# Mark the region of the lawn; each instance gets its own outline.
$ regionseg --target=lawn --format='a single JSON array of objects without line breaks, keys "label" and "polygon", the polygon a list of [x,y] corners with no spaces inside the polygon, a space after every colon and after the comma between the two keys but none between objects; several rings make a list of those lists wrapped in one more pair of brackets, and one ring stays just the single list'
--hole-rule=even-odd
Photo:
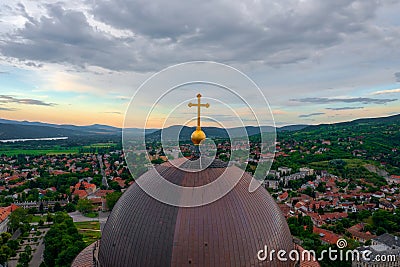
[{"label": "lawn", "polygon": [[100,223],[97,221],[90,221],[88,222],[75,222],[76,227],[79,229],[84,229],[99,230],[100,228]]},{"label": "lawn", "polygon": [[85,148],[103,148],[114,147],[118,144],[114,143],[94,143],[94,144],[83,146]]},{"label": "lawn", "polygon": [[[356,159],[342,159],[347,163],[346,166],[348,168],[354,168],[362,166],[364,166],[367,164],[376,164],[376,162],[370,160]],[[312,162],[307,165],[311,165],[309,166],[316,168],[324,168],[326,169],[330,167],[329,165],[329,161],[320,161],[318,162]]]},{"label": "lawn", "polygon": [[87,246],[100,239],[101,238],[101,234],[100,230],[98,231],[91,231],[79,230],[79,233],[83,235],[83,240]]},{"label": "lawn", "polygon": [[45,222],[46,222],[47,216],[48,215],[39,216],[41,215],[36,215],[32,216],[32,223],[38,223],[40,220],[41,219]]},{"label": "lawn", "polygon": [[88,213],[83,214],[84,216],[90,218],[94,218],[98,217],[98,212],[93,211]]},{"label": "lawn", "polygon": [[86,245],[90,245],[101,237],[100,227],[100,223],[98,222],[76,222],[75,224],[79,232],[79,233],[83,235],[83,241],[84,241]]},{"label": "lawn", "polygon": [[70,148],[68,149],[59,150],[55,149],[18,149],[4,150],[0,150],[0,155],[4,154],[8,156],[13,156],[21,154],[28,155],[50,155],[69,154],[75,154],[79,152],[78,148]]}]

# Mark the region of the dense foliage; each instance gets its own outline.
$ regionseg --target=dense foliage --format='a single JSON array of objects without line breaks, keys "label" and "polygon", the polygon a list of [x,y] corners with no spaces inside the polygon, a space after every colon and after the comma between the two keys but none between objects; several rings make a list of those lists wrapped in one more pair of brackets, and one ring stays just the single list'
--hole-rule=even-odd
[{"label": "dense foliage", "polygon": [[44,266],[50,267],[65,267],[70,266],[73,260],[81,250],[85,248],[85,244],[82,239],[82,235],[78,231],[71,218],[65,213],[59,212],[53,217],[54,223],[50,229],[47,233],[44,239],[45,244],[44,259]]},{"label": "dense foliage", "polygon": [[112,210],[115,205],[121,196],[123,194],[120,192],[112,192],[114,193],[107,194],[106,199],[108,208],[110,209],[108,210]]}]

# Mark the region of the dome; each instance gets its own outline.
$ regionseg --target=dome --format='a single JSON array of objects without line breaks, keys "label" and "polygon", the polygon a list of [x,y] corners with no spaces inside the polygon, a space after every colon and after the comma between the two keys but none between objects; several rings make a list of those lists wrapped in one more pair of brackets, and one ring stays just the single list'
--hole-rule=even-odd
[{"label": "dome", "polygon": [[[129,187],[115,206],[103,230],[99,251],[98,259],[101,267],[140,266],[159,266],[163,267],[174,266],[218,266],[294,266],[293,262],[275,261],[271,262],[267,261],[262,262],[257,259],[257,252],[267,246],[269,251],[273,249],[277,251],[282,249],[288,252],[294,248],[292,237],[285,219],[274,200],[262,186],[250,193],[248,189],[252,176],[244,173],[235,187],[224,196],[216,201],[206,205],[197,207],[180,207],[168,205],[158,201],[147,194],[135,183]],[[224,172],[225,168],[229,168],[240,175],[243,171],[237,167],[216,160],[205,169],[199,172],[188,172],[176,167],[170,161],[156,167],[157,171],[161,172],[164,178],[178,185],[197,187],[214,181]],[[152,180],[152,172],[148,171],[138,179]]]}]

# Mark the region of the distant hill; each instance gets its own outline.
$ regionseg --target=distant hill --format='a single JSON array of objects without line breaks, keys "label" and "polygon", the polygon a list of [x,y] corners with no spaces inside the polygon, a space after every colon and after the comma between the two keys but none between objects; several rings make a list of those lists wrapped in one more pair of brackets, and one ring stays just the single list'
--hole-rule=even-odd
[{"label": "distant hill", "polygon": [[0,140],[14,139],[31,138],[59,137],[66,137],[79,134],[76,131],[67,129],[58,128],[47,126],[28,125],[10,124],[0,123]]},{"label": "distant hill", "polygon": [[[378,155],[390,154],[393,149],[400,147],[400,114],[387,117],[358,119],[353,121],[328,124],[313,125],[291,133],[283,132],[279,133],[278,136],[281,140],[294,140],[300,142],[310,140],[328,140],[345,144],[346,150],[354,151],[359,154]],[[400,159],[397,155],[397,160],[393,157],[382,160],[388,162],[397,161]],[[357,143],[350,143],[356,139]]]},{"label": "distant hill", "polygon": [[[245,130],[241,127],[237,127],[225,129],[220,128],[216,127],[202,127],[202,130],[206,133],[207,137],[212,139],[219,138],[234,138],[246,136],[250,136],[257,135],[261,133],[273,132],[273,126],[263,126],[259,127],[253,126],[246,126]],[[177,137],[179,133],[179,139],[183,141],[189,140],[192,133],[197,127],[190,127],[178,125],[174,125],[176,126],[171,126],[164,129],[155,131],[146,135],[146,141],[157,141],[161,140],[161,132],[162,132],[164,140],[170,140]],[[289,125],[291,126],[278,127],[276,131],[293,131],[305,128],[308,125]]]},{"label": "distant hill", "polygon": [[310,125],[286,125],[288,126],[278,127],[277,128],[277,132],[287,131],[291,132],[289,131],[296,131],[301,130],[309,126]]},{"label": "distant hill", "polygon": [[[0,140],[15,139],[45,138],[54,137],[79,137],[99,135],[108,135],[112,136],[121,135],[121,128],[105,125],[97,124],[85,126],[81,126],[62,124],[54,124],[38,122],[19,121],[0,119]],[[134,136],[142,134],[143,130],[136,128],[129,128],[125,130]],[[146,132],[151,133],[157,129],[147,129]]]},{"label": "distant hill", "polygon": [[[33,138],[64,137],[80,137],[102,135],[119,136],[122,132],[121,128],[105,125],[97,124],[85,126],[81,126],[61,124],[54,124],[38,122],[19,121],[0,119],[0,140],[10,139]],[[286,133],[297,132],[295,134],[317,132],[335,134],[335,132],[347,127],[357,130],[357,127],[378,125],[394,123],[400,123],[400,114],[386,117],[358,119],[353,121],[330,124],[310,125],[292,125],[275,128],[277,132],[282,134]],[[175,137],[180,133],[180,140],[190,140],[190,136],[196,127],[191,127],[176,125],[168,127],[163,130],[163,135],[166,140],[170,140]],[[216,127],[202,127],[209,138],[228,138],[228,132],[234,137],[243,137],[243,130],[241,127],[231,128],[228,130]],[[262,133],[270,132],[273,130],[273,126],[263,126],[259,127],[251,126],[246,126],[245,129],[248,136],[251,136],[260,134],[260,127]],[[161,130],[157,129],[146,129],[146,140],[160,140],[161,134]],[[143,134],[143,129],[135,128],[124,129],[133,137]]]},{"label": "distant hill", "polygon": [[330,124],[311,125],[304,128],[301,130],[308,131],[317,130],[322,128],[327,129],[338,129],[348,127],[360,126],[377,125],[383,125],[395,123],[399,123],[400,121],[400,114],[396,114],[398,115],[386,116],[388,117],[366,118],[358,119],[351,121],[334,123]]}]

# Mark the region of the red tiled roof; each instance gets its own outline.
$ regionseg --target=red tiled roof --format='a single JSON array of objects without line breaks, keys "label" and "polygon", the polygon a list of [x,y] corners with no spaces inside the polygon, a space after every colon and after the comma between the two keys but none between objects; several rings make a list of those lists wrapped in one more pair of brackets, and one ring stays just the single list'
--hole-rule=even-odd
[{"label": "red tiled roof", "polygon": [[295,204],[295,208],[299,209],[300,208],[305,205],[303,202],[298,202]]},{"label": "red tiled roof", "polygon": [[353,237],[366,240],[366,241],[376,237],[376,236],[372,234],[369,232],[362,232],[363,228],[364,230],[364,225],[361,223],[359,223],[347,229],[347,231],[353,235]]},{"label": "red tiled roof", "polygon": [[90,188],[92,189],[96,188],[96,185],[95,184],[91,184],[85,181],[81,181],[83,182],[79,182],[75,185],[75,189],[79,189],[81,186],[82,185],[84,186],[85,190]]},{"label": "red tiled roof", "polygon": [[85,190],[81,190],[77,189],[73,192],[74,195],[78,195],[80,199],[81,198],[84,198],[88,195],[86,191]]},{"label": "red tiled roof", "polygon": [[348,216],[348,214],[344,212],[334,212],[332,213],[328,213],[321,215],[320,216],[320,217],[323,221],[328,220],[339,219],[343,218],[347,218]]},{"label": "red tiled roof", "polygon": [[102,190],[99,190],[95,192],[95,196],[100,197],[104,197],[108,194],[114,192],[114,190],[106,190],[100,189]]},{"label": "red tiled roof", "polygon": [[126,187],[125,182],[125,180],[121,179],[123,178],[117,177],[112,180],[115,181],[119,184],[119,186],[122,188]]},{"label": "red tiled roof", "polygon": [[13,204],[9,205],[11,206],[4,207],[0,207],[0,222],[2,222],[6,219],[8,218],[8,217],[11,213],[12,212],[18,208],[19,208],[19,207]]},{"label": "red tiled roof", "polygon": [[313,229],[313,233],[317,234],[319,235],[321,240],[327,243],[332,244],[336,244],[337,240],[340,239],[341,236],[340,236],[336,234],[331,231],[320,228],[314,226]]},{"label": "red tiled roof", "polygon": [[278,196],[279,200],[283,200],[287,199],[289,195],[287,194],[289,193],[285,191],[285,192]]}]

